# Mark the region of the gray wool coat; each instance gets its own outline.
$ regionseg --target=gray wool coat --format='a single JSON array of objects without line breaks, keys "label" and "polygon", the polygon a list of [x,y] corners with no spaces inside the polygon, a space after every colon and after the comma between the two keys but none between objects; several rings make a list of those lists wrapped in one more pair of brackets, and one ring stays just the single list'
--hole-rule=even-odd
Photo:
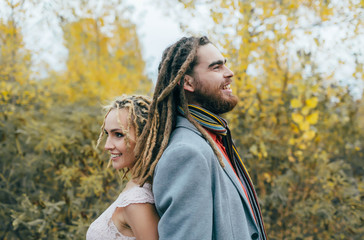
[{"label": "gray wool coat", "polygon": [[157,165],[154,174],[153,187],[156,209],[161,218],[158,227],[160,240],[202,240],[206,239],[229,240],[259,239],[259,231],[245,195],[238,179],[226,159],[224,157],[225,168],[221,167],[215,154],[207,141],[203,138],[201,134],[186,118],[178,116],[176,128],[173,132],[168,145]]}]

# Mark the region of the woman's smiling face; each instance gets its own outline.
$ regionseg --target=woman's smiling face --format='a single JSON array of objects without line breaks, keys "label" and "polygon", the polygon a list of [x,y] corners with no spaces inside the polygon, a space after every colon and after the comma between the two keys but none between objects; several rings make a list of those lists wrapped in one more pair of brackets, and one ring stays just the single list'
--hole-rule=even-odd
[{"label": "woman's smiling face", "polygon": [[[113,168],[117,169],[128,168],[132,168],[135,163],[135,159],[134,150],[136,142],[135,130],[133,126],[130,126],[129,132],[126,132],[128,128],[128,123],[127,119],[129,110],[126,108],[121,109],[112,109],[108,114],[105,120],[105,124],[104,129],[107,138],[104,149],[108,151],[111,155],[110,159],[112,162]],[[128,145],[126,139],[128,137]]]}]

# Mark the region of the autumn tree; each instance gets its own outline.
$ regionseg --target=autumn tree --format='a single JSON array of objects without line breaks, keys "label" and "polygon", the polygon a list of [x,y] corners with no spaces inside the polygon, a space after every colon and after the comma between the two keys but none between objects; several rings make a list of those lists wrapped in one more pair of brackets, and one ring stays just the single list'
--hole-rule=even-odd
[{"label": "autumn tree", "polygon": [[122,93],[128,94],[137,92],[144,93],[148,91],[151,86],[150,82],[144,74],[144,64],[140,50],[140,46],[134,25],[124,20],[116,18],[111,31],[106,34],[102,31],[103,19],[81,19],[78,21],[64,24],[65,41],[69,54],[67,61],[67,71],[58,77],[56,87],[68,95],[71,101],[76,101],[87,96],[88,99],[95,97],[101,99],[109,99]]},{"label": "autumn tree", "polygon": [[24,48],[23,36],[18,25],[18,21],[14,16],[16,12],[22,6],[18,5],[12,5],[12,11],[10,17],[6,23],[0,20],[0,46],[1,50],[0,61],[0,83],[1,87],[0,98],[0,135],[1,149],[0,153],[1,183],[1,201],[0,214],[2,222],[0,229],[1,238],[8,239],[20,238],[21,233],[13,233],[14,225],[11,217],[14,212],[21,208],[20,204],[22,200],[23,194],[27,194],[31,190],[28,176],[36,173],[30,173],[24,163],[27,158],[29,149],[22,146],[26,140],[23,135],[23,129],[27,124],[34,112],[42,108],[42,100],[44,100],[41,87],[30,77],[31,73],[31,52]]},{"label": "autumn tree", "polygon": [[[127,20],[119,17],[106,24],[102,14],[98,18],[79,16],[68,19],[56,15],[63,33],[64,41],[68,51],[67,68],[57,73],[45,64],[41,70],[46,75],[41,78],[34,71],[34,60],[38,53],[31,52],[25,46],[21,27],[27,16],[26,12],[31,10],[22,5],[33,3],[33,1],[8,2],[9,16],[6,21],[0,20],[0,87],[0,160],[0,195],[1,199],[0,210],[0,239],[83,239],[89,225],[115,198],[120,192],[123,183],[115,172],[106,168],[107,158],[106,153],[95,147],[103,117],[101,106],[106,101],[124,93],[129,94],[135,92],[146,94],[150,91],[151,83],[144,74],[144,62],[141,56],[140,48],[134,25]],[[55,1],[60,12],[76,10],[61,2]],[[102,27],[110,27],[111,31],[105,31]],[[82,4],[88,4],[83,1],[78,1]],[[115,10],[120,8],[115,4]]]}]

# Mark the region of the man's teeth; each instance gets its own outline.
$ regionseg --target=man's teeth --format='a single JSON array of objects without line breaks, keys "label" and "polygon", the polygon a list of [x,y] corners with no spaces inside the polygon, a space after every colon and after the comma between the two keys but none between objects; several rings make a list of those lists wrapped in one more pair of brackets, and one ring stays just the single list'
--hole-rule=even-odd
[{"label": "man's teeth", "polygon": [[230,84],[226,85],[222,88],[225,89],[223,90],[230,89]]}]

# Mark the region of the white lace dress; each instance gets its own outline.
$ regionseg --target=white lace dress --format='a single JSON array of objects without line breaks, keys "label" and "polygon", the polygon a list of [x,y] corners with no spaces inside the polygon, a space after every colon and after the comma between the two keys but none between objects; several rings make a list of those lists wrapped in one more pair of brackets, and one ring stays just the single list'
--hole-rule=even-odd
[{"label": "white lace dress", "polygon": [[117,207],[125,207],[131,204],[136,203],[149,203],[154,204],[154,200],[153,195],[151,189],[151,184],[146,183],[142,187],[136,186],[129,189],[121,193],[115,202],[104,211],[90,226],[87,232],[86,237],[87,240],[109,240],[113,239],[124,240],[132,240],[136,237],[130,237],[122,235],[118,230],[114,224],[111,218],[113,214]]}]

